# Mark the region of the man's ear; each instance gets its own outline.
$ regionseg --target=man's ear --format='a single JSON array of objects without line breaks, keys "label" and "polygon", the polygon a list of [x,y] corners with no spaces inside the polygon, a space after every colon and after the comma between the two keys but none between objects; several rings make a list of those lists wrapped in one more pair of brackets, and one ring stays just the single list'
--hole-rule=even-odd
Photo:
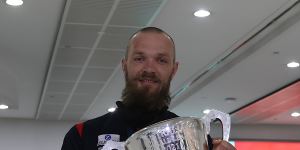
[{"label": "man's ear", "polygon": [[172,77],[172,80],[175,75],[178,69],[179,63],[180,62],[175,62],[172,70],[171,79]]},{"label": "man's ear", "polygon": [[127,66],[126,62],[126,58],[122,58],[122,68],[124,74],[125,72],[127,67],[126,64]]}]

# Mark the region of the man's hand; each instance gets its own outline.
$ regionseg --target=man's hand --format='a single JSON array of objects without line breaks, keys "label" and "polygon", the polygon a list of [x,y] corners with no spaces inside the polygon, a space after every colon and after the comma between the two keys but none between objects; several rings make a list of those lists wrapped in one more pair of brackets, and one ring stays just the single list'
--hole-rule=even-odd
[{"label": "man's hand", "polygon": [[218,139],[214,139],[213,142],[213,150],[236,150],[236,148],[232,145],[226,141]]}]

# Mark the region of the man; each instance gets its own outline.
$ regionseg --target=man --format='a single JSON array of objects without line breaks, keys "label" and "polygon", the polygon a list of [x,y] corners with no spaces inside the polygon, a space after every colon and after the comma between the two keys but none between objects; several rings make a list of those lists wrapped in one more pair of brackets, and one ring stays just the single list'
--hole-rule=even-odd
[{"label": "man", "polygon": [[[173,39],[165,32],[160,29],[153,27],[146,27],[134,34],[130,39],[126,52],[125,57],[122,61],[122,67],[126,81],[126,85],[122,93],[122,102],[117,102],[118,107],[115,112],[106,114],[102,116],[85,122],[72,127],[65,137],[62,150],[96,150],[102,148],[106,141],[110,140],[117,141],[124,141],[135,132],[147,126],[160,121],[176,117],[177,115],[167,110],[171,99],[169,93],[170,83],[176,72],[178,67],[178,62],[175,61],[175,47]],[[213,144],[214,150],[234,150],[235,148],[227,142],[220,140],[215,140],[209,144]]]}]

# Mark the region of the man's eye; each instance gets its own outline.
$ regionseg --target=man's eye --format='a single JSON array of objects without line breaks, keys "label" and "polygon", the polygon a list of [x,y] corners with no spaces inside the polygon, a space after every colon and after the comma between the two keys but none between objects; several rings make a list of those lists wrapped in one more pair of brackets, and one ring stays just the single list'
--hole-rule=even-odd
[{"label": "man's eye", "polygon": [[159,59],[159,62],[165,64],[169,62],[165,59]]},{"label": "man's eye", "polygon": [[141,57],[137,57],[133,59],[135,60],[134,61],[140,62],[144,60],[145,59]]}]

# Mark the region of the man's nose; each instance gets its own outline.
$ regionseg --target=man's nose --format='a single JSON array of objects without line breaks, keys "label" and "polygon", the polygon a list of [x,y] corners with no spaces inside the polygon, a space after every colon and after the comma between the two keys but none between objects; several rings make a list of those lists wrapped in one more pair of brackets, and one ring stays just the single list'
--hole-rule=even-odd
[{"label": "man's nose", "polygon": [[149,59],[145,61],[144,65],[143,70],[149,73],[151,73],[155,72],[155,64],[154,60],[150,59]]}]

